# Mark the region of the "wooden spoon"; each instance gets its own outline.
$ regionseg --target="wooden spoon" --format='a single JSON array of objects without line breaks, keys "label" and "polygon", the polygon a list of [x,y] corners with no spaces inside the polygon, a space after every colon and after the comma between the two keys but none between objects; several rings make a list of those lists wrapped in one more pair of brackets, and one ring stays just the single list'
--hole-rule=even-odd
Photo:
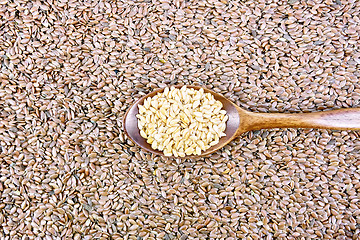
[{"label": "wooden spoon", "polygon": [[[306,113],[256,113],[250,112],[239,107],[221,95],[208,89],[204,88],[204,92],[211,93],[215,98],[221,102],[229,117],[225,131],[226,136],[220,138],[219,143],[202,152],[201,156],[206,156],[218,150],[226,145],[235,138],[248,131],[255,130],[275,128],[311,128],[324,129],[347,130],[360,130],[360,108],[340,109],[320,112]],[[154,150],[148,142],[144,138],[140,136],[140,132],[138,126],[138,120],[136,116],[138,113],[138,105],[142,105],[146,98],[151,97],[164,90],[164,88],[152,92],[144,96],[135,102],[127,111],[124,117],[123,124],[125,132],[132,141],[140,147],[152,153],[164,156],[163,152],[158,150]],[[186,86],[190,88],[199,89],[202,87],[196,86]],[[195,157],[195,155],[190,155],[189,157]],[[174,86],[180,89],[181,86]]]}]

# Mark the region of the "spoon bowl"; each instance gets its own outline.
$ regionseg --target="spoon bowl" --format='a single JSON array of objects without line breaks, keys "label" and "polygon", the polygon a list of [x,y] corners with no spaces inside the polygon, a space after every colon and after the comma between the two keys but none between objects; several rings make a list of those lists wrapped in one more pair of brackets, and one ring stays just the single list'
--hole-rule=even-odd
[{"label": "spoon bowl", "polygon": [[[218,150],[226,145],[234,139],[247,131],[274,128],[313,128],[324,129],[347,130],[360,130],[360,108],[354,108],[333,110],[320,112],[306,113],[258,113],[250,112],[239,107],[223,96],[213,91],[199,86],[185,86],[197,90],[203,88],[205,93],[211,93],[215,99],[221,102],[229,117],[226,123],[225,136],[219,139],[219,143],[202,152],[200,157],[208,155]],[[138,127],[138,120],[136,116],[139,112],[138,106],[143,104],[145,99],[153,96],[160,92],[163,92],[165,88],[161,88],[146,95],[137,100],[126,112],[123,120],[123,124],[125,133],[135,144],[149,152],[164,156],[163,152],[152,148],[150,144],[140,135],[140,131]],[[199,155],[191,155],[185,157],[199,157]],[[174,86],[180,88],[183,86]]]},{"label": "spoon bowl", "polygon": [[[224,146],[234,139],[238,135],[238,131],[240,123],[240,116],[238,112],[238,107],[230,101],[220,94],[205,88],[203,88],[205,93],[211,93],[216,100],[220,101],[223,105],[223,109],[226,110],[227,114],[229,118],[227,122],[225,132],[226,136],[219,139],[219,143],[202,152],[201,156],[208,155],[216,151]],[[144,100],[157,94],[164,91],[164,88],[154,91],[144,96],[139,99],[129,108],[124,117],[123,125],[126,134],[135,144],[144,149],[155,154],[164,155],[162,151],[156,150],[151,147],[151,144],[147,143],[146,139],[140,135],[140,131],[138,127],[138,120],[136,116],[139,112],[138,105],[143,105]],[[191,88],[198,90],[203,87],[195,86],[185,86]],[[183,86],[174,86],[177,88],[181,88]]]}]

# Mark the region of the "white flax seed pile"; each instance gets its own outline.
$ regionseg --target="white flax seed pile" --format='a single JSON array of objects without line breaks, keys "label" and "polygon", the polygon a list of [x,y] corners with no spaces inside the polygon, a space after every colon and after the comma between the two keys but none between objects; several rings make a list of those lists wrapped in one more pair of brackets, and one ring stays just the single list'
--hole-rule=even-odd
[{"label": "white flax seed pile", "polygon": [[221,94],[245,109],[255,112],[311,112],[334,109],[360,107],[360,0],[144,0],[80,1],[0,0],[0,240],[61,239],[175,240],[196,239],[257,240],[360,239],[360,131],[340,131],[305,129],[276,129],[247,132],[210,156],[197,159],[163,157],[147,153],[133,144],[124,134],[122,119],[128,108],[141,97],[159,88],[189,85],[201,86]]},{"label": "white flax seed pile", "polygon": [[185,157],[187,155],[200,155],[201,152],[217,144],[222,136],[226,136],[225,131],[228,118],[225,110],[222,110],[222,103],[216,100],[211,93],[204,93],[204,89],[197,90],[184,86],[179,89],[172,86],[170,89],[166,87],[163,92],[158,93],[154,96],[145,99],[143,105],[138,105],[139,111],[137,115],[140,135],[146,139],[153,149],[157,149],[164,152],[165,156]]}]

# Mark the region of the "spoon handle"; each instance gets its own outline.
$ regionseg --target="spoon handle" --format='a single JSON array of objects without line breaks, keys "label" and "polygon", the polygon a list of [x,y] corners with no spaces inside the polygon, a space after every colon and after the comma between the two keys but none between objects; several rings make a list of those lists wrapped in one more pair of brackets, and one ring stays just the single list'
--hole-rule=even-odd
[{"label": "spoon handle", "polygon": [[350,108],[348,109],[342,109],[319,112],[309,113],[296,113],[292,114],[284,113],[259,113],[247,112],[246,114],[242,114],[241,119],[241,124],[246,131],[263,129],[276,128],[312,128],[323,129],[346,130],[360,130],[360,108]]}]

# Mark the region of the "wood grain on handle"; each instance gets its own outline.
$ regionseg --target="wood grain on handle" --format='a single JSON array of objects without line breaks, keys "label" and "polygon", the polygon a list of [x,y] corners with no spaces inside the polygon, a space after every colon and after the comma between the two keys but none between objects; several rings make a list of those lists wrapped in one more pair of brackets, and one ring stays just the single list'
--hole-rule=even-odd
[{"label": "wood grain on handle", "polygon": [[242,126],[241,132],[263,129],[276,128],[312,128],[323,129],[346,130],[360,130],[360,108],[351,108],[349,109],[342,109],[319,112],[309,113],[258,113],[239,111]]}]

